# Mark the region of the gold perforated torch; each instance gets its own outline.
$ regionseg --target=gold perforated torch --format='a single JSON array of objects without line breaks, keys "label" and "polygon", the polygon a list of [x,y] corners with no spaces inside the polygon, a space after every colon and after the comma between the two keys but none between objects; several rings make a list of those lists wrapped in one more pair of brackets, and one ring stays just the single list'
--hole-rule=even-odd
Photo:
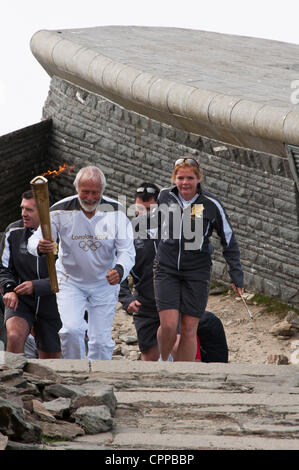
[{"label": "gold perforated torch", "polygon": [[[44,239],[52,241],[49,205],[48,180],[43,176],[37,176],[31,180],[30,183],[34,196],[39,216],[42,233]],[[51,291],[56,294],[59,291],[57,278],[55,264],[55,260],[54,253],[46,253],[47,264],[50,281]]]}]

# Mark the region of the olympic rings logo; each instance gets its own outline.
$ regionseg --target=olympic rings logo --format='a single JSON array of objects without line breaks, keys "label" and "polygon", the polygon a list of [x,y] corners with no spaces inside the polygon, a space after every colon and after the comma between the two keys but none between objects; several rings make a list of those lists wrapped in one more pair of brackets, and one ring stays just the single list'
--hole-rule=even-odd
[{"label": "olympic rings logo", "polygon": [[92,251],[96,251],[101,245],[101,242],[97,241],[87,240],[89,241],[83,241],[83,240],[79,242],[79,246],[82,250],[86,252],[90,250]]}]

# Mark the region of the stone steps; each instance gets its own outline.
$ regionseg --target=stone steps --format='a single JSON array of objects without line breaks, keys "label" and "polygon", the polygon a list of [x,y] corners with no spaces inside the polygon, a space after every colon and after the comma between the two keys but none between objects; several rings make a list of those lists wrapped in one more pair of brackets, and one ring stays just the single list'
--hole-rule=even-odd
[{"label": "stone steps", "polygon": [[241,364],[165,363],[146,363],[139,361],[118,360],[120,361],[95,361],[90,363],[83,361],[43,361],[65,377],[85,377],[84,388],[94,390],[101,384],[108,384],[114,387],[117,405],[113,429],[109,432],[93,435],[78,436],[72,443],[52,443],[49,449],[122,450],[252,450],[299,450],[299,368],[295,366],[284,366]]}]

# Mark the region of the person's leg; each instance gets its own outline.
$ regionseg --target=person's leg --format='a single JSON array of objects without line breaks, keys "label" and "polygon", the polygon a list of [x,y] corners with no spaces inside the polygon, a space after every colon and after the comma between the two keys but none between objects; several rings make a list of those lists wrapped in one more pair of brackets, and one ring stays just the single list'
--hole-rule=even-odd
[{"label": "person's leg", "polygon": [[208,297],[209,281],[184,279],[181,285],[182,288],[181,293],[181,302],[180,339],[175,357],[175,361],[195,361],[197,350],[197,331],[200,318],[205,310]]},{"label": "person's leg", "polygon": [[60,282],[60,288],[57,294],[57,303],[62,323],[62,327],[59,332],[61,342],[62,358],[67,359],[82,359],[85,355],[85,346],[84,339],[86,328],[86,321],[84,320],[84,316],[86,304],[86,295],[84,291],[79,288],[76,284],[68,280]]},{"label": "person's leg", "polygon": [[0,296],[0,351],[6,349],[6,331],[4,319],[4,315],[5,307],[2,297],[1,293]]},{"label": "person's leg", "polygon": [[28,323],[25,319],[18,316],[12,316],[6,320],[6,324],[7,340],[6,351],[14,353],[24,353],[24,349],[25,341],[30,331],[30,327]]},{"label": "person's leg", "polygon": [[111,286],[106,282],[89,290],[88,305],[88,360],[111,360],[115,344],[111,335],[113,322],[116,311],[116,306],[118,299],[119,285]]},{"label": "person's leg", "polygon": [[61,355],[61,352],[45,352],[39,349],[38,350],[39,359],[60,359]]},{"label": "person's leg", "polygon": [[157,336],[160,353],[163,361],[167,361],[170,354],[176,342],[177,336],[177,328],[179,317],[179,311],[174,309],[170,309],[168,310],[164,310],[159,312],[160,322],[160,326],[158,329]]},{"label": "person's leg", "polygon": [[175,361],[195,361],[196,354],[197,350],[197,339],[196,335],[199,319],[185,314],[181,314],[180,333],[180,338],[176,352],[175,357]]},{"label": "person's leg", "polygon": [[157,331],[160,325],[159,315],[156,309],[155,305],[152,306],[154,307],[145,309],[142,306],[139,311],[133,315],[133,319],[137,335],[138,342],[139,348],[141,352],[141,360],[146,361],[158,361],[160,354],[157,339]]},{"label": "person's leg", "polygon": [[156,345],[146,350],[141,352],[141,360],[146,361],[158,361],[160,354],[160,353],[158,345],[157,343]]},{"label": "person's leg", "polygon": [[176,340],[174,345],[171,351],[171,355],[172,355],[174,362],[175,360],[176,354],[180,339],[180,334],[177,332]]},{"label": "person's leg", "polygon": [[43,359],[59,359],[61,356],[61,344],[59,334],[60,329],[62,328],[62,323],[57,308],[56,301],[51,304],[49,302],[45,303],[41,297],[38,314],[35,319],[34,325],[32,329],[32,339],[34,340],[37,350],[38,358]]},{"label": "person's leg", "polygon": [[160,323],[157,333],[158,346],[160,351],[161,359],[167,361],[175,345],[177,338],[177,330],[179,318],[179,311],[181,291],[181,285],[180,278],[177,274],[171,273],[166,269],[157,264],[154,268],[154,285],[156,306],[159,313]]}]

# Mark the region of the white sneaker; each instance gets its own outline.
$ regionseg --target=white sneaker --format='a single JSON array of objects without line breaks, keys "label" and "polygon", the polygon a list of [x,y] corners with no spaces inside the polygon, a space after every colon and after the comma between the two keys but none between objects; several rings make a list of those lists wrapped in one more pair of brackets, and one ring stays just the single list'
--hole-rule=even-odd
[{"label": "white sneaker", "polygon": [[[171,354],[170,354],[167,360],[167,361],[172,362],[173,362],[173,358]],[[158,361],[163,361],[162,357],[161,356],[160,354]]]}]

